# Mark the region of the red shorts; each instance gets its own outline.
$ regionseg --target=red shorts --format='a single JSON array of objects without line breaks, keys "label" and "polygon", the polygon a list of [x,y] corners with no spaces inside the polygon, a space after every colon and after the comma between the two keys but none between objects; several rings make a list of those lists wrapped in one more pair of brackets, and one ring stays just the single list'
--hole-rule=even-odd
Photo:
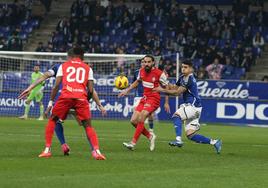
[{"label": "red shorts", "polygon": [[59,98],[57,102],[55,104],[52,110],[52,115],[56,116],[62,120],[65,120],[70,109],[72,108],[75,110],[77,118],[81,121],[82,120],[87,120],[91,118],[90,108],[89,103],[87,100],[83,100],[64,98]]},{"label": "red shorts", "polygon": [[155,98],[149,98],[143,97],[140,101],[138,105],[135,109],[136,111],[141,112],[143,110],[148,111],[150,113],[154,112],[160,105],[160,100],[158,100]]}]

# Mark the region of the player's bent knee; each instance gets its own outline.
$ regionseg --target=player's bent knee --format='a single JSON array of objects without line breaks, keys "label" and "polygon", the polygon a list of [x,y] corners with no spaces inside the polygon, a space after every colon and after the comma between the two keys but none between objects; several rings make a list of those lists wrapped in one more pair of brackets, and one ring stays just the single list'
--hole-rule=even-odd
[{"label": "player's bent knee", "polygon": [[133,126],[136,126],[138,122],[137,120],[133,120],[131,119],[130,121]]},{"label": "player's bent knee", "polygon": [[176,118],[180,118],[181,119],[180,115],[175,113],[172,115],[172,119]]},{"label": "player's bent knee", "polygon": [[62,120],[57,116],[52,114],[50,118],[52,120],[56,122],[58,122],[58,121],[62,123]]},{"label": "player's bent knee", "polygon": [[196,134],[194,133],[190,134],[188,134],[186,135],[189,140],[193,139],[191,138]]},{"label": "player's bent knee", "polygon": [[90,127],[91,125],[91,124],[89,120],[81,120],[81,125],[86,128],[86,127]]},{"label": "player's bent knee", "polygon": [[186,133],[187,138],[188,138],[190,141],[195,134],[197,132],[194,130],[188,130]]}]

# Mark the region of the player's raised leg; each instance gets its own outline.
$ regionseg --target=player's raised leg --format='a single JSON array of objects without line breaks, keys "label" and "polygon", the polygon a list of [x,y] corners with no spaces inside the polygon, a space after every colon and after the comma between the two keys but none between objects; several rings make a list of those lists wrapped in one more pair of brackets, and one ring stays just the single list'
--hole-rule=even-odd
[{"label": "player's raised leg", "polygon": [[217,154],[220,154],[222,145],[222,141],[219,139],[212,139],[207,137],[200,134],[197,134],[195,130],[191,129],[190,129],[186,131],[186,135],[188,139],[197,143],[204,144],[208,144],[213,145],[215,149]]},{"label": "player's raised leg", "polygon": [[[133,113],[130,121],[132,125],[136,128],[138,123],[139,123],[140,113],[139,111],[134,110],[134,112]],[[142,133],[145,137],[147,137],[147,133],[145,129]]]},{"label": "player's raised leg", "polygon": [[136,128],[134,135],[131,141],[132,142],[124,142],[123,145],[129,149],[132,150],[134,150],[134,148],[141,134],[143,134],[149,139],[150,143],[150,150],[153,151],[155,147],[155,141],[156,137],[154,133],[150,133],[144,126],[144,122],[147,117],[149,116],[150,112],[144,110],[139,113],[139,121]]},{"label": "player's raised leg", "polygon": [[197,143],[204,144],[209,144],[213,146],[218,154],[221,152],[222,143],[221,140],[217,139],[212,139],[203,135],[199,134],[197,134],[197,132],[200,128],[199,119],[201,112],[202,108],[197,108],[192,106],[188,106],[184,108],[184,109],[186,113],[189,117],[190,118],[186,120],[186,124],[185,129],[187,138],[192,141]]}]

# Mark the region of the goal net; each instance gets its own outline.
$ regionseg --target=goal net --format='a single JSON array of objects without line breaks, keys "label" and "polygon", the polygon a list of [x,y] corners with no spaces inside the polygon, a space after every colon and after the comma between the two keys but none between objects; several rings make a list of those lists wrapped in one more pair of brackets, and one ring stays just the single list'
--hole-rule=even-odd
[{"label": "goal net", "polygon": [[[17,98],[19,94],[31,84],[31,75],[34,70],[34,66],[39,66],[42,73],[46,72],[48,69],[56,63],[60,63],[66,61],[66,53],[28,52],[10,52],[0,51],[0,116],[8,116],[17,117],[22,116],[25,112],[25,105],[26,99],[21,100]],[[114,78],[121,73],[124,73],[128,78],[130,83],[132,82],[134,73],[136,69],[140,68],[140,60],[144,55],[107,54],[85,54],[85,58],[84,61],[90,64],[93,69],[95,81],[94,88],[98,92],[101,102],[107,111],[107,117],[103,117],[106,119],[125,119],[130,118],[133,108],[133,100],[134,92],[127,96],[128,97],[118,98],[119,89],[118,91],[114,86]],[[55,81],[54,77],[47,79],[42,90],[43,96],[41,101],[46,109],[49,99],[51,91]],[[30,118],[38,118],[40,114],[40,109],[39,104],[34,99],[30,104],[30,108],[28,116]],[[103,118],[98,110],[94,101],[91,101],[91,107],[92,117],[98,119]],[[156,57],[157,63],[161,57]]]}]

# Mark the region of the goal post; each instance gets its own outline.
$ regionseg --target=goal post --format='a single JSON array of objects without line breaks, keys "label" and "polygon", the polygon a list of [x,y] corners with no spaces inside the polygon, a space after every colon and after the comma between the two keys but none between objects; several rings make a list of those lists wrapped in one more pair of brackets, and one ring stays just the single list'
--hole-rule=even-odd
[{"label": "goal post", "polygon": [[[40,72],[46,72],[53,64],[65,62],[67,58],[67,53],[34,52],[22,52],[0,51],[0,116],[7,116],[18,117],[24,114],[25,99],[21,100],[17,99],[19,93],[31,83],[31,75],[33,71],[33,67],[37,64],[40,68]],[[116,119],[128,118],[132,111],[132,93],[129,97],[123,98],[117,98],[118,91],[114,86],[114,78],[122,72],[127,75],[131,83],[131,81],[135,70],[139,68],[139,61],[144,55],[109,54],[108,54],[85,54],[84,61],[90,64],[94,72],[95,83],[95,87],[103,104],[108,112],[108,116],[105,118]],[[46,109],[51,90],[54,84],[55,78],[52,77],[45,82],[42,101]],[[32,101],[30,104],[29,118],[37,118],[39,115],[39,103]],[[91,106],[92,115],[100,118],[100,113],[97,108],[95,103],[92,101]]]},{"label": "goal post", "polygon": [[[114,119],[128,119],[132,116],[133,106],[134,92],[130,93],[127,97],[118,98],[118,93],[121,91],[114,87],[114,83],[115,77],[121,73],[124,73],[128,78],[130,83],[132,82],[135,70],[140,69],[140,59],[144,57],[143,53],[138,55],[124,54],[90,54],[86,53],[84,56],[84,61],[92,67],[94,74],[94,87],[98,93],[101,101],[107,112],[107,117],[101,117],[101,114],[98,110],[94,101],[91,102],[91,110],[93,118]],[[0,51],[0,117],[3,116],[18,117],[24,114],[25,110],[25,105],[26,99],[20,100],[17,98],[21,91],[28,87],[31,82],[31,75],[36,64],[40,67],[40,72],[45,72],[55,64],[65,62],[67,58],[67,53],[37,52],[22,52]],[[46,108],[48,103],[51,91],[55,81],[54,77],[47,79],[44,85],[42,102]],[[40,112],[39,103],[32,101],[30,104],[29,118],[38,118]],[[155,57],[157,66],[160,61],[160,58],[165,58],[171,56],[169,55],[164,56],[159,56]],[[174,59],[175,55],[173,54]]]}]

